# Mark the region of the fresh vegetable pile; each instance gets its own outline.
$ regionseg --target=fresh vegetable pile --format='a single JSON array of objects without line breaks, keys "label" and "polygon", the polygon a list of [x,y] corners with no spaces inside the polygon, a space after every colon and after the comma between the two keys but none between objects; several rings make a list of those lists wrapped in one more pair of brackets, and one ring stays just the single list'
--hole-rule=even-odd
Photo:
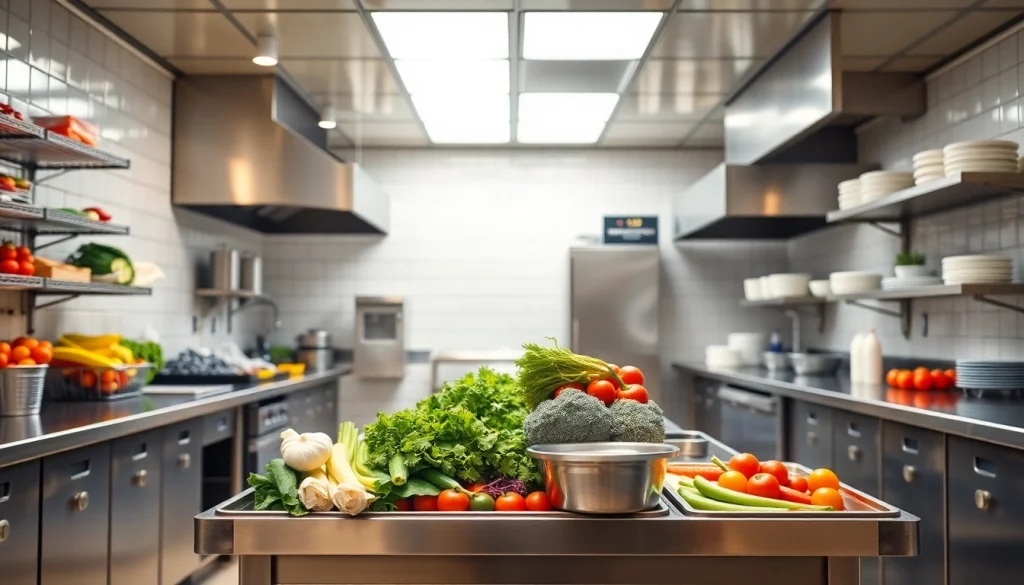
[{"label": "fresh vegetable pile", "polygon": [[118,248],[94,243],[89,243],[79,247],[77,251],[67,258],[65,262],[71,265],[91,269],[94,281],[107,282],[125,285],[129,285],[134,281],[135,273],[131,260],[127,254]]},{"label": "fresh vegetable pile", "polygon": [[844,511],[844,502],[838,477],[829,469],[816,469],[806,477],[791,475],[783,463],[774,460],[759,462],[753,454],[743,453],[735,456],[726,464],[713,457],[711,465],[669,464],[668,473],[675,478],[678,493],[693,509],[713,511],[776,511],[780,509],[811,511]]},{"label": "fresh vegetable pile", "polygon": [[87,390],[96,390],[105,394],[113,394],[130,388],[135,389],[139,370],[136,366],[146,365],[150,363],[143,354],[136,355],[130,347],[132,342],[122,339],[120,334],[85,335],[73,333],[66,333],[58,339],[56,346],[52,348],[53,365],[61,368],[65,380],[77,387]]},{"label": "fresh vegetable pile", "polygon": [[0,368],[5,368],[9,366],[24,366],[47,365],[52,361],[54,349],[49,341],[42,341],[29,337],[19,337],[9,342],[0,341]]}]

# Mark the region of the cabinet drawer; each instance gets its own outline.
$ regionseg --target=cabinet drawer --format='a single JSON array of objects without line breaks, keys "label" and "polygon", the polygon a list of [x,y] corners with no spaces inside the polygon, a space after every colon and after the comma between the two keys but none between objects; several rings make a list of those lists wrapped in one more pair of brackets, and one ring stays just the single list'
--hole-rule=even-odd
[{"label": "cabinet drawer", "polygon": [[159,580],[160,518],[160,501],[162,446],[162,430],[152,431],[115,440],[111,446],[112,457],[110,499],[111,503],[110,546],[110,585],[157,585]]},{"label": "cabinet drawer", "polygon": [[43,488],[40,565],[40,585],[107,585],[109,519],[110,443],[103,443],[43,458]]},{"label": "cabinet drawer", "polygon": [[162,585],[176,584],[198,568],[199,558],[194,552],[193,517],[202,511],[202,443],[203,419],[199,418],[163,428],[162,442],[161,550],[160,571]]},{"label": "cabinet drawer", "polygon": [[830,408],[799,401],[792,401],[790,411],[790,422],[787,440],[789,449],[787,459],[811,468],[831,467],[832,457],[832,426],[833,412]]},{"label": "cabinet drawer", "polygon": [[36,585],[38,581],[39,524],[40,502],[40,480],[41,464],[39,460],[8,467],[0,468],[0,571],[4,585]]},{"label": "cabinet drawer", "polygon": [[878,419],[841,411],[833,411],[833,469],[843,482],[873,496],[878,496],[880,487],[880,425]]},{"label": "cabinet drawer", "polygon": [[941,433],[891,422],[882,421],[882,500],[919,517],[919,551],[916,557],[882,559],[885,585],[943,585],[945,572],[944,525],[945,502],[943,496],[945,465],[945,438]]},{"label": "cabinet drawer", "polygon": [[949,543],[948,547],[949,585],[974,585],[980,583],[1001,583],[1011,581],[1024,570],[1024,502],[1021,498],[1021,488],[1024,484],[1024,452],[977,441],[949,436],[947,448],[947,490]]},{"label": "cabinet drawer", "polygon": [[235,426],[235,410],[226,410],[221,412],[208,415],[203,418],[203,425],[202,444],[205,446],[233,437],[236,431]]}]

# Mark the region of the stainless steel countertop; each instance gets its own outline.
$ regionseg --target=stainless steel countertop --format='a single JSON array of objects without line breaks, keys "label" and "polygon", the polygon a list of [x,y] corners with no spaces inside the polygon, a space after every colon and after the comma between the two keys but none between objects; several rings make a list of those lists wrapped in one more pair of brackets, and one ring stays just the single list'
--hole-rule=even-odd
[{"label": "stainless steel countertop", "polygon": [[44,402],[41,414],[30,417],[0,417],[0,467],[99,442],[105,441],[225,410],[318,385],[351,372],[351,365],[341,365],[325,372],[301,377],[244,386],[232,391],[207,397],[182,395],[150,395],[105,402]]},{"label": "stainless steel countertop", "polygon": [[685,362],[672,364],[675,368],[696,376],[717,380],[745,388],[832,407],[878,418],[1017,448],[1024,449],[1024,399],[970,396],[957,389],[943,392],[924,392],[890,389],[886,387],[852,383],[844,369],[836,376],[798,376],[792,372],[771,372],[762,368],[710,368],[702,363]]}]

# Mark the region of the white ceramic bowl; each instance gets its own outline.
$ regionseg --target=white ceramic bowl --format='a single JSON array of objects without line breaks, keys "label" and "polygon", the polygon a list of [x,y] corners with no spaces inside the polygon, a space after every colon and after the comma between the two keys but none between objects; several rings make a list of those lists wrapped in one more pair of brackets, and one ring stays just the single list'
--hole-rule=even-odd
[{"label": "white ceramic bowl", "polygon": [[762,290],[760,278],[748,278],[743,281],[745,300],[752,301],[761,300],[764,296]]},{"label": "white ceramic bowl", "polygon": [[810,274],[796,273],[779,273],[769,275],[769,286],[772,298],[789,297],[806,297],[809,293],[808,285],[812,278]]},{"label": "white ceramic bowl", "polygon": [[828,298],[831,294],[831,289],[829,280],[812,280],[809,284],[810,294],[819,298]]},{"label": "white ceramic bowl", "polygon": [[858,271],[844,271],[842,272],[835,272],[830,275],[829,279],[831,291],[833,295],[847,295],[870,291],[879,289],[881,285],[882,275],[877,273]]},{"label": "white ceramic bowl", "polygon": [[762,333],[732,333],[727,336],[727,347],[736,352],[741,364],[745,366],[754,366],[759,365],[762,353],[767,350],[768,346],[767,336]]},{"label": "white ceramic bowl", "polygon": [[741,364],[739,356],[737,352],[727,346],[721,345],[711,345],[706,347],[705,352],[705,362],[707,366],[728,368],[739,367]]},{"label": "white ceramic bowl", "polygon": [[933,276],[934,271],[925,265],[910,265],[900,266],[898,265],[893,268],[896,278],[908,278]]}]

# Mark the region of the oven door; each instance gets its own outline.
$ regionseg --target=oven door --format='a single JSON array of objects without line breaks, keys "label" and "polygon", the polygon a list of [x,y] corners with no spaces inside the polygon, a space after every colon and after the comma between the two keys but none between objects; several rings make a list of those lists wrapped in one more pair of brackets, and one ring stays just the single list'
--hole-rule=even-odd
[{"label": "oven door", "polygon": [[745,452],[754,454],[759,460],[776,459],[781,458],[781,411],[778,397],[725,385],[721,385],[716,392],[720,410],[720,441],[741,453]]},{"label": "oven door", "polygon": [[250,473],[265,474],[265,466],[270,461],[281,457],[280,447],[281,443],[280,432],[276,431],[266,434],[260,437],[249,439],[247,445],[245,477]]}]

